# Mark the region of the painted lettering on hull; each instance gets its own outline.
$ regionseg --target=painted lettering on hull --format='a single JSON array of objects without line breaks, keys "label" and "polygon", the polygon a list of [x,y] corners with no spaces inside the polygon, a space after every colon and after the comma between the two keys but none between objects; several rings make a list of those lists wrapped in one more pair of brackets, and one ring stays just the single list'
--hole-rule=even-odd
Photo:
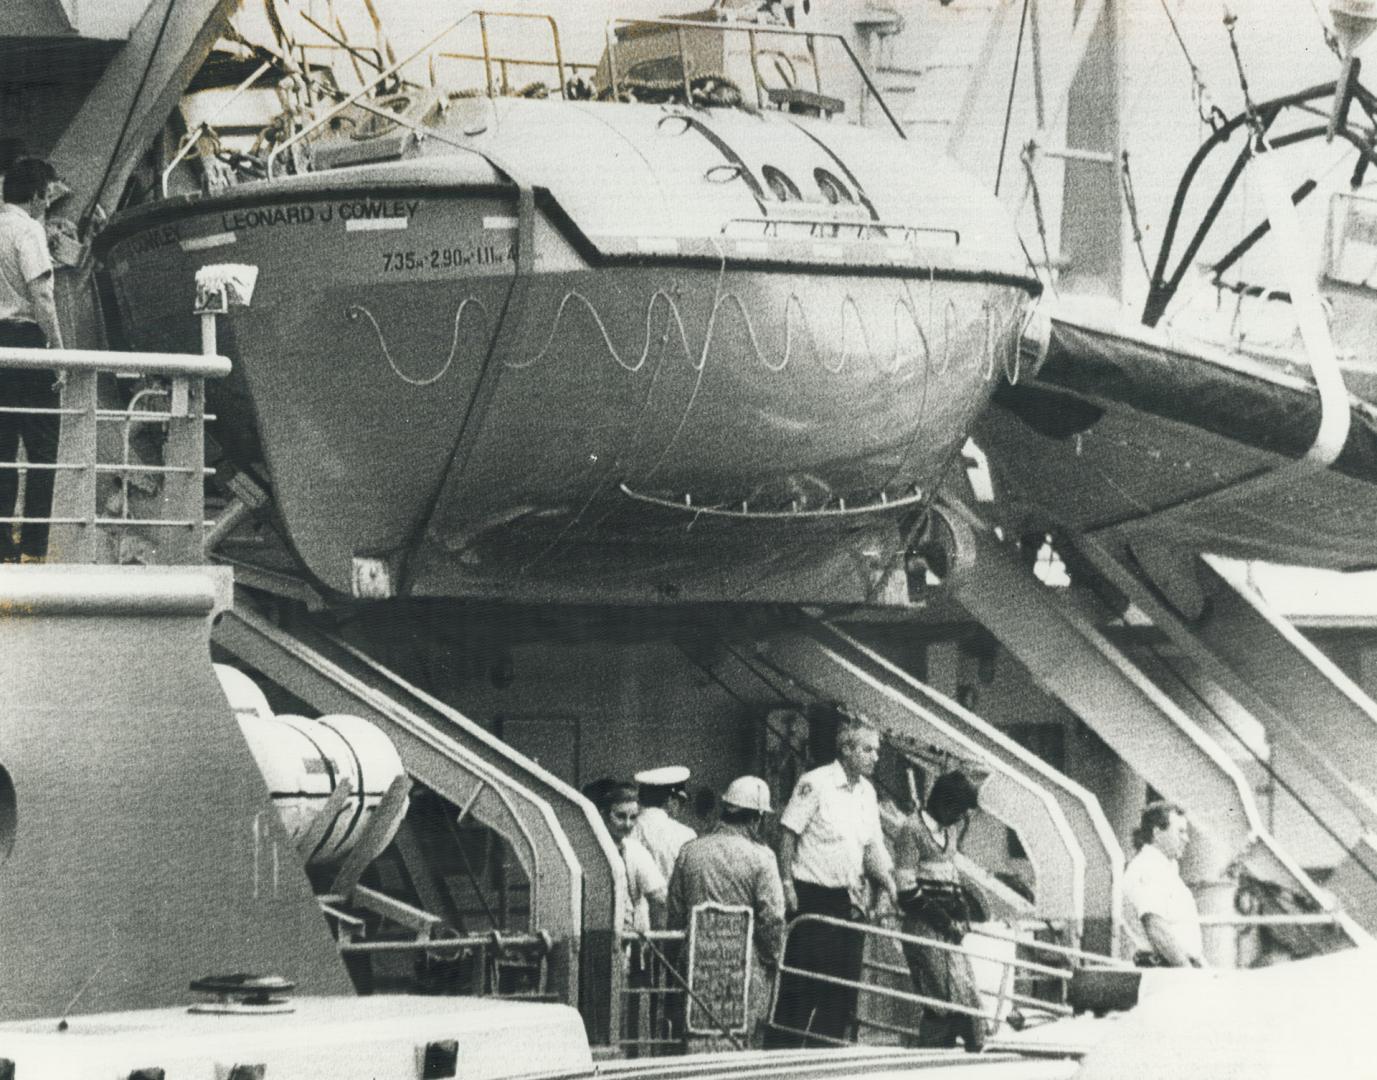
[{"label": "painted lettering on hull", "polygon": [[388,273],[450,269],[474,266],[494,266],[515,260],[515,244],[493,243],[477,243],[472,245],[421,250],[392,250],[381,253],[381,269]]},{"label": "painted lettering on hull", "polygon": [[131,238],[122,245],[121,256],[135,256],[159,249],[168,245],[177,244],[181,238],[178,227],[174,225],[166,225],[151,229],[137,236]]},{"label": "painted lettering on hull", "polygon": [[415,215],[420,205],[420,200],[404,200],[358,199],[345,201],[336,204],[336,212],[341,220],[346,221],[389,219],[409,219]]},{"label": "painted lettering on hull", "polygon": [[233,231],[274,226],[311,224],[318,219],[317,207],[307,204],[303,205],[273,206],[223,212],[221,216],[221,226],[224,231]]},{"label": "painted lettering on hull", "polygon": [[222,212],[220,222],[223,231],[230,232],[252,229],[319,224],[328,224],[337,220],[345,222],[370,221],[392,221],[407,222],[417,214],[421,204],[421,200],[359,198],[326,204],[299,204],[252,207]]}]

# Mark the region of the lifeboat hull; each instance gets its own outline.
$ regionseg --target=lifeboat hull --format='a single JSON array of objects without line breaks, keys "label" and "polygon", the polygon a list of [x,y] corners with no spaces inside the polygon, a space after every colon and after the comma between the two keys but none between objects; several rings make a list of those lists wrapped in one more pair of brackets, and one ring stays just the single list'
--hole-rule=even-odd
[{"label": "lifeboat hull", "polygon": [[213,394],[218,439],[241,465],[264,465],[289,543],[309,573],[331,591],[360,593],[360,572],[382,576],[384,594],[599,600],[731,599],[902,603],[904,542],[1001,374],[1014,363],[1027,282],[918,264],[877,266],[874,246],[834,235],[675,244],[620,259],[601,256],[547,198],[523,213],[511,189],[362,188],[351,192],[294,188],[289,180],[218,200],[165,204],[116,220],[103,250],[126,337],[139,349],[195,348],[194,279],[202,266],[237,262],[259,271],[252,301],[221,318],[220,347],[235,364],[235,375]]}]

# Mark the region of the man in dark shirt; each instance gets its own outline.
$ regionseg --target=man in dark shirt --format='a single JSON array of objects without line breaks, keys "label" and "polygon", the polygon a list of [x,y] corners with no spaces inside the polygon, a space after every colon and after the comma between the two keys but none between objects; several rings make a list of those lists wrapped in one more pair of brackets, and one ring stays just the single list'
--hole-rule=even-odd
[{"label": "man in dark shirt", "polygon": [[708,835],[688,841],[679,852],[669,886],[668,911],[670,929],[687,929],[694,906],[709,902],[750,907],[755,915],[748,1034],[749,1045],[761,1046],[773,977],[779,963],[784,917],[783,888],[775,856],[759,839],[764,815],[771,811],[768,784],[758,777],[746,776],[734,780],[723,795],[720,825]]}]

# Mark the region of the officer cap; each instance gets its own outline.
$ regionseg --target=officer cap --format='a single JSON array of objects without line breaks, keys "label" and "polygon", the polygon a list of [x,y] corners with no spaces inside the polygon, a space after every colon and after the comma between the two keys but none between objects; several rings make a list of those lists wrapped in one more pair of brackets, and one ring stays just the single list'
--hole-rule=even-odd
[{"label": "officer cap", "polygon": [[689,779],[691,774],[690,770],[686,767],[680,766],[664,766],[640,771],[634,775],[634,779],[637,784],[647,787],[662,787],[674,789],[682,789]]}]

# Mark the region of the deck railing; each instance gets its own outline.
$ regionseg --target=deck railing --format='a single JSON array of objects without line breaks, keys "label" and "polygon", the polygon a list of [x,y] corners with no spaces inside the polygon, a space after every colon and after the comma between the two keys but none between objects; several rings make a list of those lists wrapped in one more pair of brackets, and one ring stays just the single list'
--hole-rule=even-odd
[{"label": "deck railing", "polygon": [[686,982],[682,954],[687,937],[684,931],[660,930],[624,933],[620,938],[621,950],[620,967],[621,1023],[616,1045],[628,1056],[640,1057],[682,1053],[686,1045],[678,1018],[682,1016]]},{"label": "deck railing", "polygon": [[[0,403],[0,413],[56,416],[61,420],[57,462],[0,461],[1,469],[55,472],[53,505],[48,515],[9,513],[0,517],[0,528],[46,523],[50,526],[47,562],[92,563],[121,561],[122,539],[137,534],[145,538],[139,561],[167,564],[201,563],[204,538],[204,379],[229,374],[229,360],[217,355],[0,347],[0,368],[54,371],[62,389],[58,408],[21,407]],[[161,463],[146,463],[133,457],[131,436],[144,425],[156,425],[164,432]],[[144,383],[129,395],[123,407],[102,406],[98,390],[101,375]],[[131,481],[140,476],[158,479],[158,496],[147,500],[157,508],[136,513]],[[103,430],[113,425],[120,429],[120,452],[114,461],[99,452]],[[102,483],[102,478],[114,478],[115,484]]]},{"label": "deck railing", "polygon": [[[1018,992],[1015,988],[1017,976],[1031,976],[1069,983],[1073,976],[1073,964],[1120,971],[1132,971],[1131,965],[1108,957],[980,929],[981,936],[1008,941],[1025,950],[1045,950],[1065,964],[1044,963],[1015,956],[1000,958],[970,947],[885,927],[807,913],[796,917],[786,930],[785,963],[781,964],[772,999],[771,1017],[775,1017],[781,984],[786,977],[809,980],[855,990],[862,1000],[877,999],[984,1019],[993,1035],[1015,1006],[1049,1020],[1071,1015],[1071,1006]],[[916,945],[926,949],[963,955],[972,961],[999,964],[998,991],[980,990],[984,1003],[978,1008],[863,979],[850,980],[788,965],[788,939],[798,927],[809,924],[830,926],[864,936],[872,954],[879,943]],[[857,1028],[872,1028],[915,1040],[920,1036],[919,1028],[864,1016],[866,1010],[858,1007]],[[910,969],[871,955],[864,963],[867,971],[908,981]],[[771,1020],[774,1029],[819,1042],[845,1044],[844,1040],[783,1026]]]},{"label": "deck railing", "polygon": [[[481,62],[487,97],[510,91],[509,72],[515,65],[555,69],[560,97],[569,97],[568,72],[600,68],[566,61],[556,20],[546,14],[469,9],[444,25],[414,50],[365,79],[360,69],[361,86],[313,118],[270,151],[266,165],[267,176],[274,177],[278,158],[325,129],[337,117],[352,107],[377,115],[411,130],[417,138],[433,138],[462,150],[471,148],[423,125],[405,112],[388,111],[375,95],[408,66],[424,58],[433,83],[436,61]],[[837,106],[822,94],[821,74],[817,61],[818,42],[837,43],[863,84],[867,97],[873,97],[900,138],[907,136],[845,36],[766,24],[666,19],[617,18],[606,24],[609,94],[618,100],[624,82],[617,55],[619,28],[668,29],[676,35],[685,102],[693,102],[690,66],[686,54],[686,33],[746,34],[758,109],[770,105],[811,104],[825,111]],[[760,75],[761,36],[799,40],[809,54],[816,91],[767,90]],[[489,21],[493,20],[532,20],[547,23],[551,35],[552,57],[509,56],[492,49]],[[478,25],[480,52],[447,52],[438,46],[472,19]]]},{"label": "deck railing", "polygon": [[489,44],[488,19],[533,19],[547,23],[551,30],[554,53],[553,65],[558,73],[561,95],[566,93],[566,68],[557,25],[550,16],[522,13],[495,12],[471,9],[446,24],[411,53],[381,69],[352,93],[318,116],[314,117],[299,130],[273,148],[267,159],[267,176],[273,177],[278,158],[325,128],[334,119],[352,107],[374,114],[408,129],[419,138],[432,138],[458,149],[469,150],[465,144],[425,127],[404,113],[390,111],[369,100],[369,96],[395,77],[408,65],[425,56],[430,67],[438,59],[452,57],[467,58],[462,54],[445,54],[435,47],[472,19],[478,23],[482,44],[481,60],[484,66],[488,96],[495,96],[496,86],[493,64],[497,62],[501,70],[514,63],[544,63],[539,61],[495,56]]},{"label": "deck railing", "polygon": [[[749,22],[711,22],[692,19],[648,18],[627,17],[610,20],[605,28],[610,88],[614,100],[620,97],[624,75],[618,53],[618,28],[665,29],[674,31],[685,104],[693,101],[691,82],[696,73],[691,70],[687,35],[709,33],[746,35],[756,107],[763,110],[769,104],[787,105],[792,100],[829,112],[833,102],[823,94],[823,83],[817,57],[818,41],[835,43],[840,47],[868,93],[878,104],[884,115],[900,138],[908,137],[844,35],[840,34],[795,29],[787,26]],[[795,89],[773,92],[767,89],[761,74],[759,41],[761,37],[801,40],[809,55],[815,89],[812,93]]]},{"label": "deck railing", "polygon": [[[1009,956],[998,956],[968,939],[960,945],[883,926],[808,914],[796,917],[786,929],[784,948],[787,957],[789,934],[802,924],[830,925],[866,937],[861,979],[849,980],[783,964],[774,978],[769,1016],[771,1028],[818,1043],[849,1043],[814,1032],[791,1029],[773,1022],[783,976],[794,977],[853,989],[859,995],[853,1035],[857,1042],[918,1041],[920,1028],[902,1018],[928,1008],[981,1018],[993,1039],[1004,1025],[1018,1029],[1062,1019],[1082,1010],[1097,1012],[1132,1007],[1141,970],[1124,960],[1032,938],[1030,934],[986,923],[974,929],[972,937],[1012,946]],[[688,1047],[682,1021],[688,987],[682,930],[622,934],[619,992],[623,1002],[619,1048],[631,1057],[681,1053]],[[997,990],[981,987],[982,1005],[978,1008],[923,995],[911,990],[909,966],[891,962],[883,954],[905,944],[964,956],[974,964],[998,966]],[[1336,920],[1330,913],[1255,916],[1202,918],[1205,925],[1230,925],[1242,930],[1259,926],[1328,926]],[[1056,987],[1049,996],[1035,996],[1019,989],[1029,978]]]}]

